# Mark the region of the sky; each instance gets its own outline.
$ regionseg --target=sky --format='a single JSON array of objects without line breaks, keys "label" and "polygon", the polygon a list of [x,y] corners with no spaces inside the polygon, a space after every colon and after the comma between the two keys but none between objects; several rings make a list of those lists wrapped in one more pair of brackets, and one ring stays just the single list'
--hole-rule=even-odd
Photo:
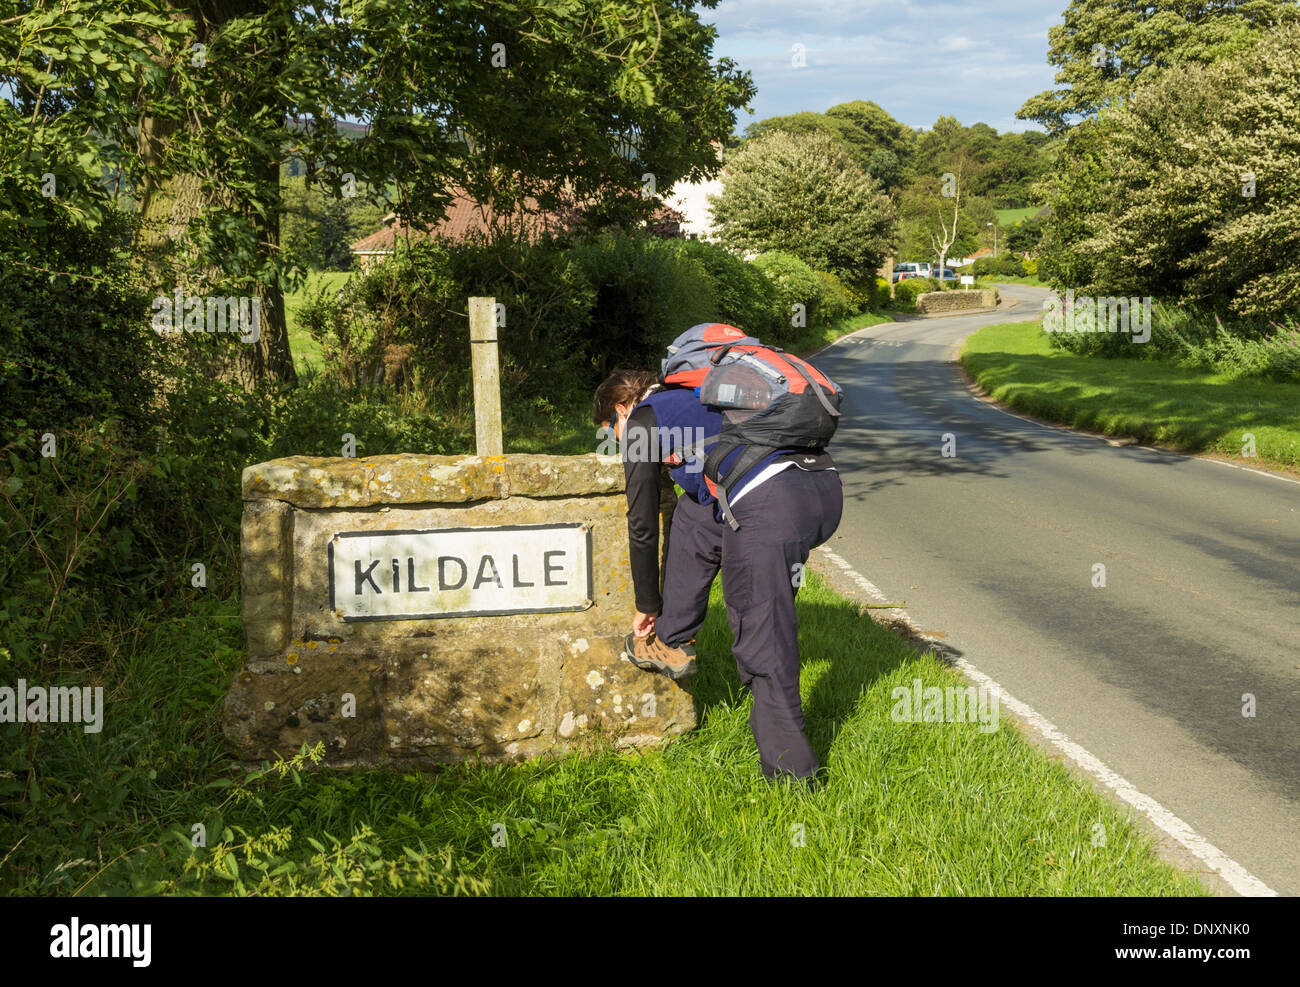
[{"label": "sky", "polygon": [[[1014,115],[1027,98],[1052,87],[1055,69],[1046,62],[1048,28],[1059,22],[1068,0],[1017,0],[1013,3],[973,0],[965,3],[917,2],[910,0],[722,0],[715,9],[697,8],[701,20],[719,28],[713,54],[728,57],[750,72],[759,91],[750,105],[755,114],[738,113],[737,130],[766,117],[808,110],[820,112],[835,104],[856,99],[875,101],[906,126],[929,128],[940,115],[954,115],[964,126],[982,121],[1000,132],[1035,128]],[[804,66],[794,68],[795,44],[803,45]]]}]

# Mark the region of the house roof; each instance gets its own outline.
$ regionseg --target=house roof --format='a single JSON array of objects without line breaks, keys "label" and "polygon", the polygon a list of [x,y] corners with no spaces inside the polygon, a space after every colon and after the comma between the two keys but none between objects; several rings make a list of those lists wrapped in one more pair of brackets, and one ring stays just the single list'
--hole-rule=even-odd
[{"label": "house roof", "polygon": [[[351,244],[351,250],[360,253],[392,253],[397,238],[423,239],[433,237],[462,240],[473,233],[486,234],[490,229],[490,211],[459,189],[453,191],[453,198],[446,208],[443,217],[427,231],[407,227],[393,214],[384,217],[383,228]],[[540,212],[535,199],[525,199],[525,210],[516,218],[531,238],[550,229],[562,228],[565,224],[558,215]]]},{"label": "house roof", "polygon": [[[457,189],[442,218],[427,232],[413,228],[409,229],[393,214],[384,217],[383,228],[351,244],[350,249],[359,254],[385,254],[393,252],[396,240],[409,237],[414,240],[433,238],[462,240],[473,234],[487,234],[491,228],[489,211],[461,190]],[[535,199],[527,198],[523,211],[513,218],[531,240],[547,232],[558,232],[572,228],[580,222],[580,213],[569,206],[553,212],[541,211]],[[679,211],[660,205],[649,220],[649,232],[658,236],[678,236],[684,219]]]}]

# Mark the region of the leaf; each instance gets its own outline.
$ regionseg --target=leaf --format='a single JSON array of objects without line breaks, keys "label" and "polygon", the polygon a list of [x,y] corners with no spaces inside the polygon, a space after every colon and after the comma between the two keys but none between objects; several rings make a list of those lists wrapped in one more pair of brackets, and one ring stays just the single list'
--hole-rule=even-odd
[{"label": "leaf", "polygon": [[220,860],[217,865],[219,875],[231,880],[238,880],[239,874],[238,864],[233,854],[226,854]]}]

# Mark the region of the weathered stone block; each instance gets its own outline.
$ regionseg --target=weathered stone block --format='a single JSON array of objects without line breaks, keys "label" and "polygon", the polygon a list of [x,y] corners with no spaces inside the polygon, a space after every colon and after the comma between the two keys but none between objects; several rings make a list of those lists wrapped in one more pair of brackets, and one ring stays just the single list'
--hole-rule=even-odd
[{"label": "weathered stone block", "polygon": [[965,290],[953,289],[954,290],[922,293],[917,296],[916,303],[917,310],[923,314],[933,314],[996,307],[996,289]]},{"label": "weathered stone block", "polygon": [[[253,466],[244,472],[244,615],[249,656],[226,701],[224,730],[233,749],[245,760],[258,760],[324,740],[329,764],[518,760],[550,750],[577,748],[594,732],[623,745],[646,745],[696,726],[692,697],[670,679],[637,670],[618,655],[634,609],[628,554],[622,465],[617,457],[473,457],[387,456],[361,460],[296,457]],[[674,500],[670,488],[662,498],[665,526]]]}]

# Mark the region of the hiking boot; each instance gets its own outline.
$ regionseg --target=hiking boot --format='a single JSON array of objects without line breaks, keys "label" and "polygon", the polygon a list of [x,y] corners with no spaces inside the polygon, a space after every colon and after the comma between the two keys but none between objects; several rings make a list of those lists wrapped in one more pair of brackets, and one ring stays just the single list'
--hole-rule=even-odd
[{"label": "hiking boot", "polygon": [[664,643],[653,633],[641,639],[632,634],[627,635],[621,656],[643,670],[659,672],[676,681],[693,675],[697,672],[694,645],[689,642],[678,647],[670,647]]}]

